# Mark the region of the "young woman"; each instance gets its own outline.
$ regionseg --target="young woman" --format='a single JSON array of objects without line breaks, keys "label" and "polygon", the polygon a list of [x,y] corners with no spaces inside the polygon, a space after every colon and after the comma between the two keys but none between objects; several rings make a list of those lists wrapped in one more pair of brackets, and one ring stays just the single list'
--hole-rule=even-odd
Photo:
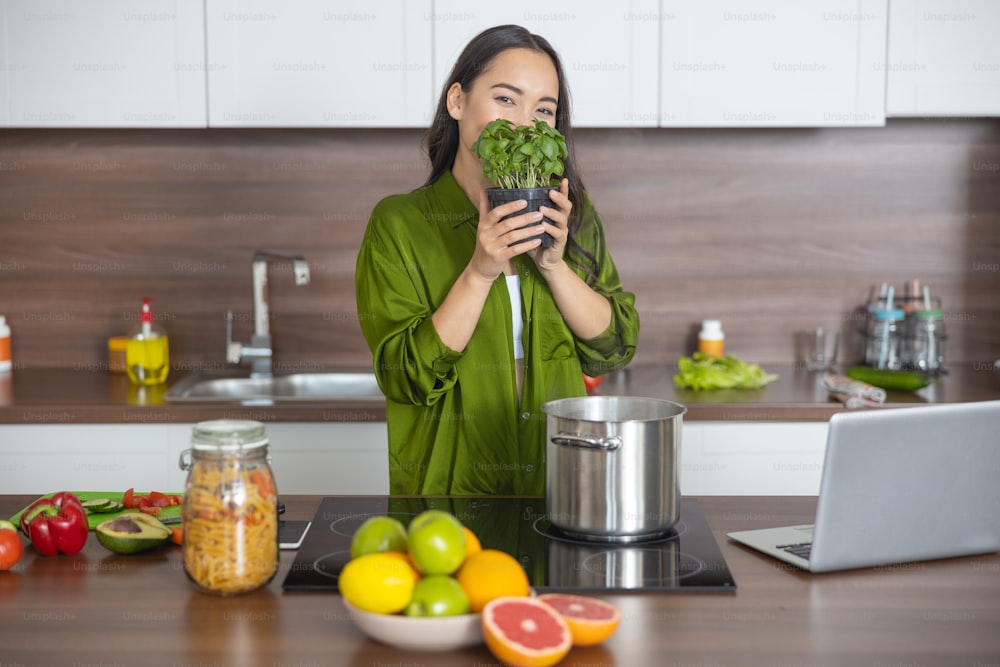
[{"label": "young woman", "polygon": [[[546,401],[585,394],[583,374],[594,376],[624,367],[634,355],[640,325],[632,294],[624,291],[606,246],[602,224],[586,195],[574,161],[570,121],[570,101],[559,57],[546,40],[518,26],[508,25],[485,30],[465,46],[444,87],[425,144],[433,167],[425,185],[410,193],[386,197],[373,210],[357,261],[356,292],[360,325],[374,358],[374,370],[387,400],[390,488],[392,494],[545,494],[546,417],[540,408]],[[470,149],[485,125],[498,117],[522,126],[542,118],[565,135],[569,154],[562,183],[549,194],[555,208],[499,220],[525,207],[523,200],[489,209],[480,159]],[[517,242],[547,231],[555,241],[545,249],[538,240]],[[542,226],[518,229],[541,220]]]}]

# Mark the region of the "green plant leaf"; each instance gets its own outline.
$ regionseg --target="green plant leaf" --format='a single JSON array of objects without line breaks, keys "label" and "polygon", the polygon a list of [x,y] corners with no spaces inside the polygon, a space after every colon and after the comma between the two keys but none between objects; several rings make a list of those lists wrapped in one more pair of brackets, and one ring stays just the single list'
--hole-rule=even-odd
[{"label": "green plant leaf", "polygon": [[539,187],[551,184],[553,175],[562,175],[564,171],[564,160],[568,155],[564,137],[553,127],[541,120],[536,120],[532,125],[516,126],[506,119],[497,119],[488,123],[472,146],[473,152],[481,159],[484,176],[499,187]]}]

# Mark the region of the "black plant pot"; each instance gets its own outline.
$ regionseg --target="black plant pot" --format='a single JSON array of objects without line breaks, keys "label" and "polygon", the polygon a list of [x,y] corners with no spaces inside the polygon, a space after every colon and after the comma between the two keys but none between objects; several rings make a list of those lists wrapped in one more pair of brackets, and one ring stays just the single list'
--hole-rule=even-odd
[{"label": "black plant pot", "polygon": [[[491,208],[495,208],[500,205],[521,199],[526,200],[527,204],[526,208],[506,216],[501,220],[531,212],[537,212],[541,206],[556,208],[548,196],[553,187],[538,187],[536,188],[487,188],[486,192]],[[554,239],[549,233],[543,233],[515,243],[521,243],[540,237],[542,247],[548,247],[552,245]],[[540,222],[528,226],[540,225]],[[545,220],[551,223],[546,217]]]}]

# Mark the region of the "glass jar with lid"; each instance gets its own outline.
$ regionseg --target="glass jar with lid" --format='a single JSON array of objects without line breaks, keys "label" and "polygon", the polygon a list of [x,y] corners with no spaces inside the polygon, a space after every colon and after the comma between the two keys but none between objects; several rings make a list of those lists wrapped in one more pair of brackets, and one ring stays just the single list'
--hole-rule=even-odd
[{"label": "glass jar with lid", "polygon": [[180,465],[188,474],[183,503],[183,561],[186,575],[201,591],[221,595],[246,593],[266,585],[276,573],[279,562],[278,519],[278,498],[268,458],[268,439],[262,423],[248,420],[216,420],[198,423],[193,430],[190,449],[181,453]]},{"label": "glass jar with lid", "polygon": [[904,311],[900,309],[886,308],[871,311],[866,338],[865,363],[870,366],[881,369],[899,370],[902,366],[902,361],[900,351],[900,343],[901,337],[900,326],[905,316]]}]

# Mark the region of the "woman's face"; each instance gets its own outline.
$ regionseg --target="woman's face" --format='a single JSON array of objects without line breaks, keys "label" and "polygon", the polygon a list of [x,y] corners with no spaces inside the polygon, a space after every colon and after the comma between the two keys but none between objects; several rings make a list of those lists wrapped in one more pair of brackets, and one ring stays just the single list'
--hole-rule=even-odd
[{"label": "woman's face", "polygon": [[546,54],[528,49],[516,48],[504,51],[495,57],[469,88],[463,89],[459,83],[453,84],[448,93],[448,112],[458,122],[460,139],[459,160],[471,153],[471,146],[488,123],[498,118],[504,118],[516,125],[530,125],[537,118],[555,127],[558,101],[559,82],[554,65]]}]

